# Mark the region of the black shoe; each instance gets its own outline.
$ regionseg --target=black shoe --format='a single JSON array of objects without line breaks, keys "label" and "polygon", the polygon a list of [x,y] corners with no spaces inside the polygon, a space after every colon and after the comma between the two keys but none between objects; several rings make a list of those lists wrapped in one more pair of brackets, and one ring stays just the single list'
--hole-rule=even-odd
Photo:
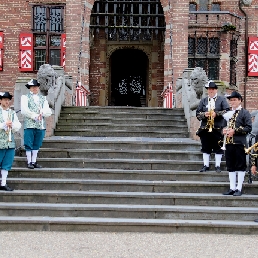
[{"label": "black shoe", "polygon": [[42,166],[37,163],[33,163],[31,164],[35,167],[33,168],[42,168]]},{"label": "black shoe", "polygon": [[8,191],[12,191],[14,190],[7,185],[3,186],[0,186],[0,190]]},{"label": "black shoe", "polygon": [[258,219],[256,219],[253,221],[258,223]]},{"label": "black shoe", "polygon": [[216,167],[215,168],[215,172],[216,172],[220,173],[221,171],[220,167],[218,166]]},{"label": "black shoe", "polygon": [[231,189],[227,192],[223,193],[223,195],[234,195],[235,191]]},{"label": "black shoe", "polygon": [[198,171],[200,172],[204,172],[209,171],[209,166],[208,168],[205,164],[202,169]]},{"label": "black shoe", "polygon": [[237,189],[233,195],[234,196],[241,196],[242,195],[241,191],[238,190]]},{"label": "black shoe", "polygon": [[30,162],[27,167],[30,169],[34,169],[34,164],[33,166],[32,162]]}]

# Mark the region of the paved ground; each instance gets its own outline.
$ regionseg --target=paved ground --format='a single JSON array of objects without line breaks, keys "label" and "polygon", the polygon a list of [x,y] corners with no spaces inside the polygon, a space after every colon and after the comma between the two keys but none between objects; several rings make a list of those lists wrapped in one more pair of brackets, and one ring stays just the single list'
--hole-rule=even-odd
[{"label": "paved ground", "polygon": [[258,237],[245,235],[189,234],[182,234],[178,233],[174,234],[134,233],[102,233],[60,232],[0,232],[0,257],[15,258],[73,258],[73,257],[84,258],[153,258],[227,258],[231,257],[236,258],[253,258],[258,257]]}]

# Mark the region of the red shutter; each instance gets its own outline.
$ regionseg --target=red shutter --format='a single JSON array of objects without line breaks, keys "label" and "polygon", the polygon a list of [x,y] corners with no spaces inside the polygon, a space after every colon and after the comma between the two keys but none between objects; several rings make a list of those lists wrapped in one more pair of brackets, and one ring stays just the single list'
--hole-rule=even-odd
[{"label": "red shutter", "polygon": [[248,48],[248,76],[258,76],[258,38],[256,37],[249,37]]},{"label": "red shutter", "polygon": [[31,33],[21,33],[20,36],[20,41],[19,45],[20,49],[19,54],[19,65],[20,71],[33,71],[33,34]]},{"label": "red shutter", "polygon": [[0,32],[0,71],[4,70],[3,69],[3,44],[4,36],[3,32]]},{"label": "red shutter", "polygon": [[64,69],[65,67],[65,63],[66,47],[66,34],[62,34],[61,37],[61,64],[59,65],[63,66]]}]

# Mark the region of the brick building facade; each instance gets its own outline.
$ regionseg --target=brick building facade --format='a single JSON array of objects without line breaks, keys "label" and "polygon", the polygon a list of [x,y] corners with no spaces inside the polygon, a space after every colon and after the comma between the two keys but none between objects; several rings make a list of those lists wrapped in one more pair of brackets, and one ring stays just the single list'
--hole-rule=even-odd
[{"label": "brick building facade", "polygon": [[[1,45],[0,78],[1,91],[8,91],[13,92],[17,77],[36,77],[37,67],[45,62],[56,64],[65,65],[65,72],[72,76],[74,85],[80,82],[91,92],[91,98],[90,105],[126,105],[155,107],[162,106],[162,90],[170,83],[173,87],[185,68],[199,66],[205,69],[210,79],[218,80],[225,84],[229,90],[234,89],[238,90],[243,94],[245,101],[244,105],[251,111],[257,109],[258,81],[256,71],[256,60],[252,69],[250,63],[251,58],[256,59],[256,52],[248,54],[248,39],[253,39],[255,46],[258,28],[258,0],[253,0],[251,5],[247,6],[242,4],[242,0],[223,1],[211,0],[178,0],[117,1],[51,0],[1,0],[0,5],[0,30],[3,40]],[[31,35],[31,49],[23,48],[21,41]],[[26,64],[22,63],[24,56],[28,59]],[[27,51],[31,51],[31,57],[26,56]],[[250,58],[248,70],[248,56]]]}]

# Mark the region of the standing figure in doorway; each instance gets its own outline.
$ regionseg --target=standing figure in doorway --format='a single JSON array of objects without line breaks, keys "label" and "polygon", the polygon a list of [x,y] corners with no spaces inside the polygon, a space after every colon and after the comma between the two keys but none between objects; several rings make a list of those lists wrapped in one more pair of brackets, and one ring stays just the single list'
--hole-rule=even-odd
[{"label": "standing figure in doorway", "polygon": [[21,95],[21,113],[24,117],[24,144],[26,152],[27,162],[27,167],[30,169],[39,168],[43,167],[36,162],[37,158],[38,152],[42,144],[45,134],[46,127],[45,122],[45,117],[49,117],[52,113],[47,100],[46,101],[46,97],[39,94],[39,89],[40,85],[36,79],[31,79],[25,86],[31,91],[26,95]]},{"label": "standing figure in doorway", "polygon": [[[225,153],[227,169],[229,173],[230,188],[229,191],[225,192],[224,195],[242,196],[242,186],[244,181],[245,173],[247,167],[246,162],[246,155],[245,151],[246,139],[247,134],[252,131],[252,122],[250,113],[246,109],[242,108],[241,104],[242,100],[242,96],[238,92],[234,91],[228,97],[233,113],[228,123],[227,127],[223,129],[223,133],[226,137],[226,148]],[[236,177],[237,179],[237,187],[236,184]]]},{"label": "standing figure in doorway", "polygon": [[1,183],[0,190],[9,191],[13,191],[13,189],[6,184],[8,173],[12,166],[15,154],[15,146],[14,135],[13,133],[18,131],[21,127],[21,123],[19,121],[17,117],[16,112],[10,109],[10,104],[12,96],[9,92],[5,92],[0,95],[1,104],[0,105],[0,157],[1,179]]},{"label": "standing figure in doorway", "polygon": [[228,102],[225,97],[217,95],[217,85],[213,81],[209,81],[205,87],[209,95],[201,100],[198,107],[197,106],[196,115],[197,119],[201,122],[200,128],[197,130],[196,134],[200,137],[202,146],[203,157],[203,161],[204,165],[200,172],[205,172],[210,170],[209,161],[210,163],[210,154],[215,152],[215,172],[222,172],[220,167],[223,151],[219,145],[219,141],[222,140],[222,129],[225,124],[225,120],[222,116],[230,109]]}]

